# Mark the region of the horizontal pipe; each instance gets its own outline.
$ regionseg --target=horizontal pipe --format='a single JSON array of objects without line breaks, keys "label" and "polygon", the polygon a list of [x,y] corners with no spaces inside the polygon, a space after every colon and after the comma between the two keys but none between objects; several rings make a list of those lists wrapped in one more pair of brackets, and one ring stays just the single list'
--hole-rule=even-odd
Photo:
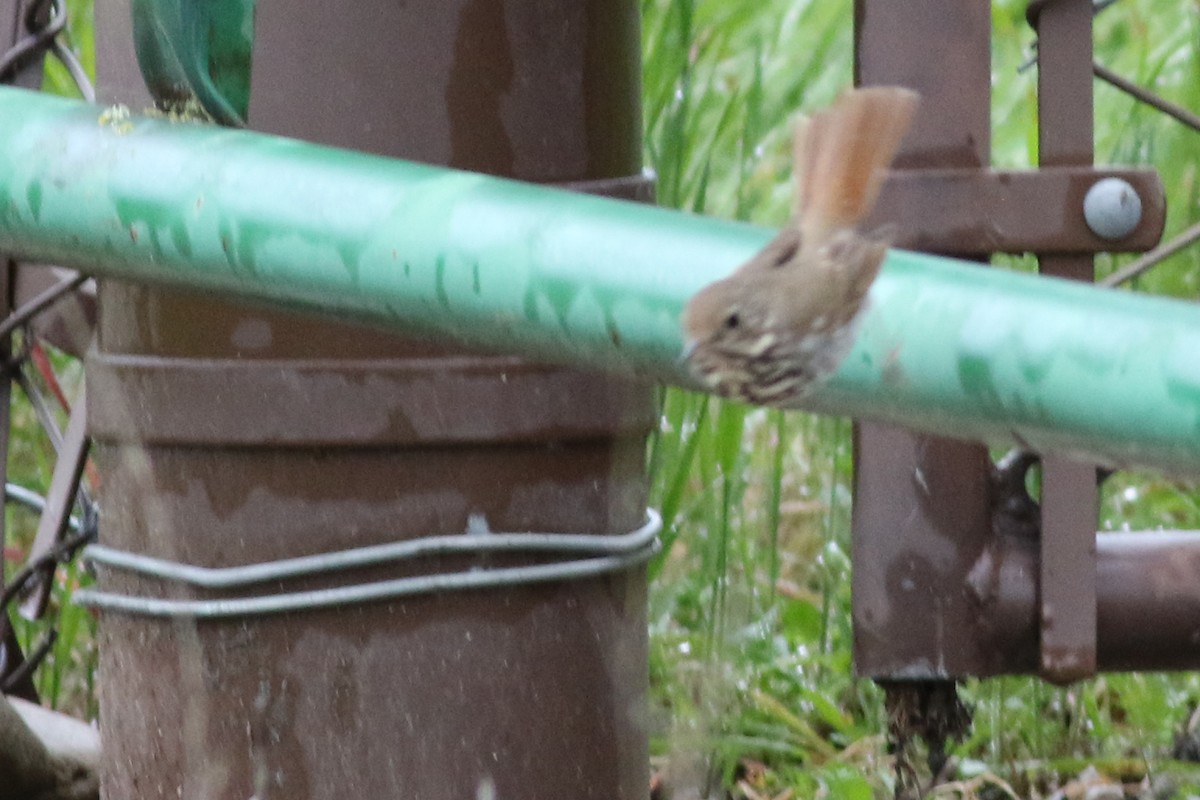
[{"label": "horizontal pipe", "polygon": [[[1147,531],[1143,532],[1104,532],[1097,534],[1096,619],[1097,670],[1105,671],[1193,670],[1200,659],[1200,531]],[[996,571],[990,578],[980,574],[968,591],[980,600],[981,630],[989,631],[990,647],[1004,656],[997,672],[1036,672],[1039,608],[1037,549],[1032,546],[1015,546],[989,556]],[[1055,617],[1053,608],[1045,610],[1048,616]],[[985,582],[991,589],[980,592]]]},{"label": "horizontal pipe", "polygon": [[[636,373],[658,381],[692,386],[681,358],[679,313],[692,292],[736,267],[770,238],[768,229],[330,148],[255,133],[136,117],[18,89],[0,88],[0,248],[19,258],[60,263],[96,275],[211,290],[482,348],[586,367]],[[916,253],[892,251],[876,284],[858,342],[834,378],[802,401],[804,409],[894,423],[940,434],[1065,453],[1115,466],[1135,463],[1200,474],[1200,307],[986,268]]]}]

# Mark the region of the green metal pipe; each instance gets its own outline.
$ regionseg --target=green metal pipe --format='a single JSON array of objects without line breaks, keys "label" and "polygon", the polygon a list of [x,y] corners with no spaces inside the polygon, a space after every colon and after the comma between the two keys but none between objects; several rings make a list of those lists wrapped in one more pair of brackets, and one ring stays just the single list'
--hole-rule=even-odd
[{"label": "green metal pipe", "polygon": [[[0,89],[0,249],[30,259],[60,263],[103,276],[214,290],[480,347],[585,367],[635,372],[661,382],[691,385],[680,355],[679,310],[696,289],[734,268],[770,238],[767,229],[345,151],[247,132],[134,117],[124,121],[93,106],[15,89]],[[892,251],[872,294],[872,305],[855,348],[833,380],[805,400],[808,410],[886,421],[953,436],[1060,451],[1114,465],[1138,463],[1200,475],[1200,309],[1193,305],[973,266],[915,253]]]}]

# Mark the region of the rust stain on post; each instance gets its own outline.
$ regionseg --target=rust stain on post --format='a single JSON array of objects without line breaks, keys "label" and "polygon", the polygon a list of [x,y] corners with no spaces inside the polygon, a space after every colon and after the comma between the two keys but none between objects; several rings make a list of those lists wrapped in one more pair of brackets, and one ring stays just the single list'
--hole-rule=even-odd
[{"label": "rust stain on post", "polygon": [[[990,538],[987,481],[990,464],[985,447],[949,439],[918,435],[881,425],[861,424],[856,427],[853,537],[854,666],[859,674],[883,678],[936,678],[1003,672],[1008,666],[1004,653],[990,650],[976,631],[979,615],[963,589],[969,571]],[[922,0],[903,4],[877,0],[856,0],[856,79],[861,84],[903,84],[922,94],[922,110],[895,163],[896,174],[934,169],[987,167],[990,160],[990,9],[988,3],[953,0]],[[936,213],[937,193],[910,195],[906,211],[931,225]],[[971,231],[964,231],[953,251],[986,257]],[[940,57],[929,59],[930,38],[937,36]],[[922,228],[905,235],[920,238]]]}]

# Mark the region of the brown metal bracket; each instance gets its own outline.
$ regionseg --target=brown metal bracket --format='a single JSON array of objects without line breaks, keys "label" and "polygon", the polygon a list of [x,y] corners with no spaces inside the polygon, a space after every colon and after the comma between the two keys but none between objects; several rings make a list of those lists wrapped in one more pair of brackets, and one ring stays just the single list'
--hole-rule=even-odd
[{"label": "brown metal bracket", "polygon": [[[1098,494],[1095,466],[1052,456],[1042,460],[1040,596],[1040,674],[1049,681],[1066,683],[1095,674],[1097,667],[1096,537]],[[1092,0],[1058,0],[1029,9],[1039,37],[1038,100],[1039,124],[1039,164],[1046,169],[1090,170],[1094,154],[1092,61]],[[1039,248],[1040,273],[1077,280],[1095,280],[1092,254],[1063,254],[1054,248]],[[1161,234],[1163,204],[1160,200],[1156,234],[1152,246]],[[1035,207],[1040,214],[1056,207],[1052,201]]]},{"label": "brown metal bracket", "polygon": [[[989,453],[980,447],[863,423],[856,428],[855,501],[853,526],[855,665],[859,674],[892,680],[941,679],[1036,671],[1053,682],[1068,682],[1115,663],[1132,664],[1120,638],[1131,634],[1097,622],[1116,617],[1104,573],[1120,567],[1113,558],[1096,556],[1096,467],[1053,456],[1042,459],[1043,490],[1038,503],[1023,493],[1024,468],[1010,470],[1021,478],[1020,491],[1006,493],[992,480]],[[1037,253],[1044,274],[1091,281],[1095,252],[1136,252],[1153,248],[1163,233],[1165,196],[1157,174],[1145,169],[1093,167],[1091,4],[1088,0],[1049,0],[1030,8],[1041,42],[1039,68],[1039,170],[989,169],[990,10],[987,3],[919,0],[901,5],[874,0],[856,0],[856,79],[861,83],[902,83],[922,92],[922,110],[883,191],[873,219],[898,226],[901,247],[982,259],[993,252]],[[1124,183],[1114,207],[1121,226],[1086,221],[1084,200],[1097,183],[1112,177]],[[950,31],[937,64],[927,58],[930,30]],[[996,513],[1007,497],[1026,501],[1016,517]],[[1140,212],[1132,212],[1128,190],[1140,200]]]},{"label": "brown metal bracket", "polygon": [[[977,256],[980,252],[1082,254],[1101,252],[1139,252],[1151,249],[1161,240],[1166,214],[1165,192],[1157,172],[1151,169],[1074,166],[1049,166],[1036,170],[998,170],[969,168],[893,170],[888,176],[873,218],[898,225],[897,247],[960,256]],[[1090,230],[1084,217],[1084,199],[1089,189],[1102,179],[1111,177],[1127,181],[1141,200],[1142,215],[1135,229],[1117,241],[1105,239]]]}]

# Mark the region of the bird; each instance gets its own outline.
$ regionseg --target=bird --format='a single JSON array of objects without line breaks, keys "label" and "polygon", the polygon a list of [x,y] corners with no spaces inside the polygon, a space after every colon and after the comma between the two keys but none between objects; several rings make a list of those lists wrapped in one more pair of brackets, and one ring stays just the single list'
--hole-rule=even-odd
[{"label": "bird", "polygon": [[901,87],[870,87],[847,90],[830,107],[798,122],[794,138],[794,166],[797,211],[787,225],[760,251],[725,278],[704,286],[687,301],[681,320],[685,342],[684,357],[692,373],[706,389],[724,397],[760,405],[790,406],[834,373],[854,342],[867,295],[896,231],[891,225],[865,234],[858,229],[878,197],[886,172],[910,125],[918,102],[918,93]]}]

